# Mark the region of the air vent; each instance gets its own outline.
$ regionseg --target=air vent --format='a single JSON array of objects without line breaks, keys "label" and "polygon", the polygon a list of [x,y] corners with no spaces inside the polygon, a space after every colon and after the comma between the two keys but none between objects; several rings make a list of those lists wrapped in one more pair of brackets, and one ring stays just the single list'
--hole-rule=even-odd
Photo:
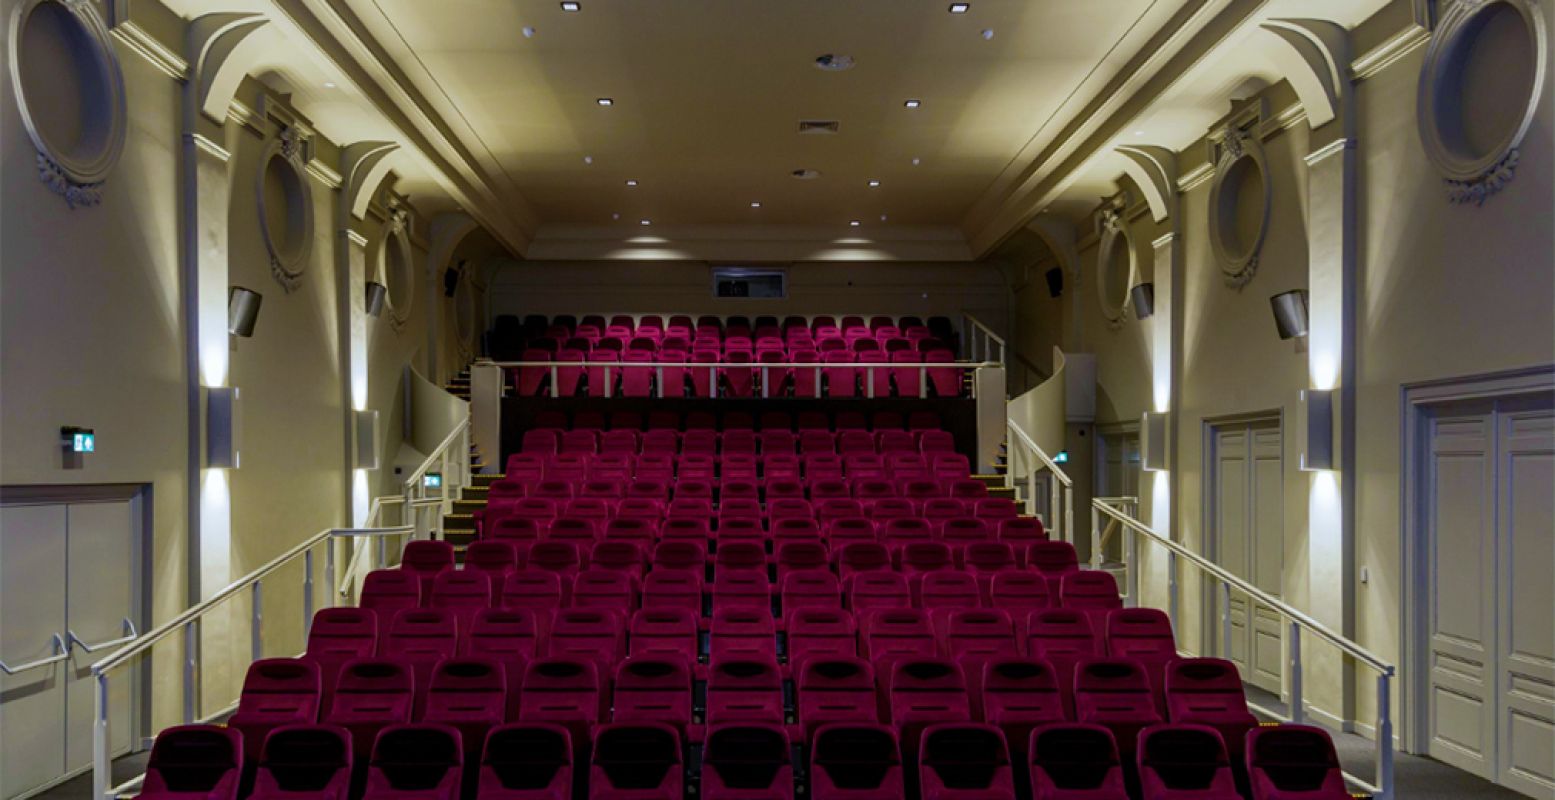
[{"label": "air vent", "polygon": [[833,120],[800,120],[798,130],[799,134],[835,134],[839,132],[840,122]]},{"label": "air vent", "polygon": [[800,180],[814,180],[819,178],[821,174],[818,170],[810,169],[796,169],[791,172],[791,177]]}]

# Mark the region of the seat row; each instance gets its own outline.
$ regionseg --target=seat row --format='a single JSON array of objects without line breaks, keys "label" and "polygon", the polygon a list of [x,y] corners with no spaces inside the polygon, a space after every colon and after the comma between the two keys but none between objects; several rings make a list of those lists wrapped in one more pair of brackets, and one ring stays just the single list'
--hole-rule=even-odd
[{"label": "seat row", "polygon": [[898,318],[877,314],[866,321],[862,315],[847,315],[839,318],[829,315],[775,317],[765,315],[752,318],[742,315],[721,316],[703,315],[694,319],[688,315],[645,314],[641,315],[617,314],[607,318],[597,314],[579,316],[563,314],[552,317],[532,313],[521,320],[515,315],[498,315],[493,329],[499,334],[537,337],[550,332],[570,336],[582,332],[617,330],[632,335],[695,334],[704,335],[751,335],[751,331],[789,336],[805,330],[813,336],[830,329],[843,331],[926,328],[931,335],[949,339],[954,337],[955,330],[950,318],[932,315],[927,320],[911,315]]},{"label": "seat row", "polygon": [[[553,351],[526,347],[520,357],[526,364],[511,369],[510,382],[518,396],[753,398],[758,397],[834,398],[871,397],[960,397],[965,395],[964,367],[947,366],[957,360],[950,349],[910,350],[784,349],[595,349],[587,351],[568,347]],[[889,368],[859,367],[870,364],[891,364]]]},{"label": "seat row", "polygon": [[640,434],[634,430],[612,430],[535,428],[524,432],[520,452],[529,455],[582,454],[604,453],[633,455],[648,454],[756,455],[759,451],[763,455],[838,455],[842,456],[957,453],[955,436],[944,430],[909,431],[894,428],[878,431],[854,430],[804,430],[797,434],[784,430],[729,430],[719,433],[709,430],[693,430],[682,433],[670,430],[652,430]]},{"label": "seat row", "polygon": [[876,411],[866,416],[863,412],[843,410],[830,413],[822,411],[804,411],[794,415],[784,411],[765,411],[757,415],[739,411],[712,412],[699,410],[683,413],[662,409],[650,411],[645,415],[636,411],[618,410],[607,413],[589,410],[577,410],[571,414],[559,409],[546,409],[535,413],[532,427],[560,430],[675,430],[771,431],[850,430],[901,430],[918,431],[943,429],[943,422],[938,413],[930,411],[915,411],[905,415],[895,411]]},{"label": "seat row", "polygon": [[[966,456],[953,452],[866,454],[839,455],[824,452],[800,455],[778,452],[760,455],[728,451],[721,455],[706,453],[576,453],[554,454],[516,453],[508,457],[501,480],[529,484],[544,480],[564,481],[576,486],[585,481],[672,481],[678,478],[697,480],[729,479],[750,481],[885,480],[897,483],[916,480],[945,482],[970,478],[970,463]],[[928,486],[922,497],[943,496],[950,493]],[[654,488],[640,494],[664,500]],[[852,492],[832,492],[831,496],[851,496]],[[508,491],[519,496],[531,494],[527,491]],[[514,489],[510,483],[498,488]],[[581,494],[575,487],[573,497]],[[633,494],[623,491],[622,498]]]}]

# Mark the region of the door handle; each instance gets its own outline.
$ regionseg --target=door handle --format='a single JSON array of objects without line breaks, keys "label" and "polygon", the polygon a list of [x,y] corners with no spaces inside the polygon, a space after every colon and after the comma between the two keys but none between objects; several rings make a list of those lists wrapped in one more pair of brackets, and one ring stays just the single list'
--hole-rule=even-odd
[{"label": "door handle", "polygon": [[27,671],[63,661],[70,655],[64,641],[60,635],[56,633],[51,636],[51,646],[54,652],[52,656],[12,667],[0,660],[0,671],[7,675],[14,675]]},{"label": "door handle", "polygon": [[124,618],[122,622],[125,635],[119,638],[105,641],[90,645],[83,641],[71,630],[67,630],[68,643],[70,647],[79,647],[85,652],[90,654],[103,649],[127,643],[138,637],[138,633],[130,618]]}]

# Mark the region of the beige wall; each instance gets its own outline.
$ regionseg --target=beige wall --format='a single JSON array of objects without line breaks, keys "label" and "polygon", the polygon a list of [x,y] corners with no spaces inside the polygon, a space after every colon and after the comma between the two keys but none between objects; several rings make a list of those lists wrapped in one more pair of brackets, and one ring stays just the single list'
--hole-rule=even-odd
[{"label": "beige wall", "polygon": [[[1422,46],[1357,85],[1359,188],[1355,566],[1369,571],[1370,583],[1354,586],[1356,640],[1385,659],[1400,661],[1402,571],[1400,535],[1400,395],[1407,384],[1555,363],[1555,251],[1546,222],[1555,216],[1551,88],[1548,82],[1512,183],[1482,206],[1450,204],[1440,176],[1426,159],[1416,131],[1415,92],[1425,50]],[[1281,414],[1285,436],[1285,598],[1307,608],[1314,592],[1334,590],[1309,586],[1307,519],[1311,477],[1297,469],[1295,438],[1296,393],[1310,384],[1303,344],[1278,340],[1269,308],[1270,295],[1307,285],[1306,177],[1307,125],[1301,123],[1264,141],[1274,188],[1271,222],[1256,276],[1241,290],[1226,287],[1207,240],[1208,181],[1180,195],[1181,283],[1175,288],[1183,318],[1176,432],[1176,506],[1171,513],[1172,533],[1194,549],[1203,547],[1204,433],[1207,422],[1228,415],[1268,412]],[[1152,400],[1152,361],[1148,325],[1130,320],[1117,330],[1108,329],[1095,298],[1097,247],[1088,219],[1081,225],[1080,350],[1097,354],[1097,423],[1136,421]],[[1053,305],[1035,284],[1017,297],[1017,328],[1022,349],[1037,349],[1065,336],[1048,328]],[[1147,276],[1153,268],[1150,242],[1161,229],[1137,206],[1128,223],[1140,269]],[[1323,664],[1307,680],[1308,699],[1327,712],[1341,709],[1331,664]],[[1199,639],[1196,582],[1185,580],[1183,634],[1190,643]],[[1358,673],[1357,716],[1365,726],[1375,719],[1373,675]],[[1289,103],[1290,89],[1281,83],[1266,91],[1276,112]],[[1203,141],[1178,154],[1185,169],[1203,161]],[[1145,596],[1164,605],[1164,586],[1157,584]],[[1148,497],[1151,476],[1144,475],[1140,492]],[[1161,578],[1154,566],[1144,574]]]},{"label": "beige wall", "polygon": [[[0,203],[0,455],[0,485],[125,483],[149,485],[153,514],[150,588],[153,612],[142,628],[162,623],[188,606],[190,483],[203,484],[210,472],[191,465],[189,388],[186,360],[190,331],[181,247],[182,84],[116,40],[125,75],[129,127],[124,155],[104,185],[101,205],[72,209],[37,178],[36,153],[21,123],[8,74],[0,78]],[[229,576],[241,576],[324,528],[349,524],[352,468],[349,451],[343,291],[363,292],[340,275],[337,209],[342,190],[310,175],[315,235],[303,284],[288,293],[273,277],[260,231],[257,183],[265,139],[253,129],[229,119],[218,143],[230,150],[227,284],[248,286],[265,296],[255,335],[232,346],[227,383],[242,390],[242,467],[226,472],[231,523]],[[419,287],[410,321],[398,332],[384,319],[367,321],[368,407],[381,410],[384,464],[400,446],[401,368],[423,357],[429,345],[430,288]],[[236,694],[248,656],[248,598],[242,595],[206,629],[203,709],[218,709]],[[301,564],[270,578],[263,594],[266,651],[277,656],[302,649]],[[171,724],[179,714],[181,637],[173,637],[155,650],[154,724]],[[99,448],[80,470],[62,470],[57,431],[65,424],[94,427]],[[182,25],[164,9],[147,5],[135,14],[174,51],[181,50]],[[319,137],[315,152],[326,173],[341,171],[338,146]],[[375,201],[367,222],[357,224],[373,249],[381,237],[382,203]],[[250,109],[260,108],[264,88],[246,77],[237,98]],[[425,220],[413,219],[416,266],[425,275]],[[366,486],[398,491],[388,468],[364,476]],[[315,572],[320,602],[324,577],[321,557]],[[221,584],[208,579],[206,595]]]},{"label": "beige wall", "polygon": [[947,316],[958,324],[963,310],[969,311],[999,333],[1008,330],[1008,292],[998,268],[984,264],[800,263],[789,266],[788,299],[767,301],[713,298],[708,264],[701,262],[568,262],[556,263],[520,262],[503,265],[495,272],[490,289],[490,314],[672,313],[734,315],[833,314]]}]

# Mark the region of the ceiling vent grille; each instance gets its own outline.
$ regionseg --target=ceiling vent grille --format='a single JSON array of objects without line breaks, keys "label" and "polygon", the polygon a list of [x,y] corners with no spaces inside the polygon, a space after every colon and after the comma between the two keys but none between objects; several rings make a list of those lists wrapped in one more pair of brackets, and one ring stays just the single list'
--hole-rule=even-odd
[{"label": "ceiling vent grille", "polygon": [[802,135],[823,135],[838,134],[841,124],[835,120],[801,120],[798,125],[798,132]]}]

